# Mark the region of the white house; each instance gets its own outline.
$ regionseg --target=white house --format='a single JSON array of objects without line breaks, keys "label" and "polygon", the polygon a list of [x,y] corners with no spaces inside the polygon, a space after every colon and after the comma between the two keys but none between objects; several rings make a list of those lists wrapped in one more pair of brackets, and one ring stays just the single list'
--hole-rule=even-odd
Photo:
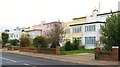
[{"label": "white house", "polygon": [[41,36],[42,34],[42,30],[40,29],[29,28],[31,29],[27,29],[26,28],[25,33],[29,34],[32,39],[36,37],[37,36]]},{"label": "white house", "polygon": [[[111,12],[107,13],[99,14],[94,14],[97,16],[91,17],[86,18],[86,22],[83,26],[83,44],[85,44],[85,48],[90,49],[96,48],[95,47],[96,41],[100,42],[100,35],[101,37],[100,33],[101,25],[104,25],[105,21],[106,23],[106,19],[110,14],[111,16]],[[116,13],[120,12],[120,11],[117,11],[115,12],[112,13]],[[95,13],[97,13],[96,11]]]},{"label": "white house", "polygon": [[[95,47],[96,41],[100,42],[100,33],[101,25],[105,25],[103,24],[106,22],[106,18],[113,13],[119,13],[120,11],[116,11],[111,13],[111,12],[106,13],[98,14],[98,10],[95,9],[95,11],[94,9],[92,15],[84,17],[86,18],[86,21],[84,22],[78,23],[80,22],[78,22],[69,26],[72,26],[70,27],[75,26],[73,27],[81,26],[81,30],[82,36],[80,35],[75,35],[73,36],[80,37],[81,37],[82,45],[85,45],[85,48],[88,49],[94,49]],[[73,37],[72,35],[71,37]]]},{"label": "white house", "polygon": [[8,32],[7,32],[9,35],[9,39],[18,39],[18,41],[24,31],[26,29],[30,29],[26,27],[21,28],[17,27],[15,29],[11,30]]}]

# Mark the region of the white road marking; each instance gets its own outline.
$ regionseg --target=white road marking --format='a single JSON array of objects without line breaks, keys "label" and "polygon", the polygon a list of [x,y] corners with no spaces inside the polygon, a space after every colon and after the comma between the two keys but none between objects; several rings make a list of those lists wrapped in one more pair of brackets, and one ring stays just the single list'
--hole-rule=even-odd
[{"label": "white road marking", "polygon": [[30,64],[24,63],[24,65],[28,65]]},{"label": "white road marking", "polygon": [[5,58],[1,57],[0,58],[1,59],[13,62],[17,62],[17,61]]}]

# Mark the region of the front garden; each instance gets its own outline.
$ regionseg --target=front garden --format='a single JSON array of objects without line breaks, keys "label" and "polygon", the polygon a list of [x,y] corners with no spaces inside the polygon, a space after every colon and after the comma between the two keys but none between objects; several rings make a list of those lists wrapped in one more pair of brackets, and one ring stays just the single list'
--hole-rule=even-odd
[{"label": "front garden", "polygon": [[[42,36],[37,36],[33,39],[29,36],[31,35],[26,34],[22,34],[20,40],[20,41],[16,39],[10,40],[9,39],[9,43],[12,44],[8,46],[8,50],[16,50],[16,48],[20,50],[20,51],[27,52],[43,53],[52,54],[67,55],[75,54],[84,53],[94,53],[94,50],[88,49],[84,49],[84,46],[80,46],[79,40],[78,42],[76,39],[75,39],[72,44],[70,41],[66,42],[65,46],[61,47],[59,46],[58,48],[58,45],[54,44],[55,45],[53,46],[57,48],[50,47],[51,46],[47,44],[50,44],[48,43],[48,39]],[[18,46],[21,48],[16,47],[14,46]]]},{"label": "front garden", "polygon": [[81,44],[80,42],[75,39],[72,43],[69,41],[66,42],[65,46],[61,48],[61,50],[60,54],[63,55],[69,55],[73,54],[86,53],[94,53],[94,50],[92,49],[84,49],[86,48],[82,45]]},{"label": "front garden", "polygon": [[89,49],[80,49],[78,50],[67,51],[65,50],[66,51],[62,51],[61,50],[60,55],[69,55],[73,54],[86,53],[94,53],[95,50]]}]

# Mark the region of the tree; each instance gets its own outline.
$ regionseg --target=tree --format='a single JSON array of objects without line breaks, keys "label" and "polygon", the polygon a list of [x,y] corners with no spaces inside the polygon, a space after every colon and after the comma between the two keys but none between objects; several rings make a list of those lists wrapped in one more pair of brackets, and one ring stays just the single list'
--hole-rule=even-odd
[{"label": "tree", "polygon": [[19,40],[15,39],[11,39],[10,42],[10,44],[14,46],[18,46]]},{"label": "tree", "polygon": [[20,45],[21,47],[25,47],[30,46],[31,42],[31,40],[30,35],[26,34],[22,34],[20,38]]},{"label": "tree", "polygon": [[7,42],[8,42],[9,36],[8,34],[3,32],[1,36],[2,36],[2,46],[4,47]]},{"label": "tree", "polygon": [[52,45],[51,43],[51,48],[56,48],[56,46],[60,46],[59,41],[62,40],[64,32],[63,28],[61,24],[61,22],[54,22],[54,23],[50,30],[49,35],[49,40],[50,38]]},{"label": "tree", "polygon": [[106,50],[111,50],[112,48],[112,46],[120,46],[120,13],[116,13],[118,14],[113,14],[109,16],[108,17],[106,20],[106,21],[105,25],[101,26],[101,42],[103,43]]},{"label": "tree", "polygon": [[47,47],[48,45],[46,39],[42,36],[36,36],[33,40],[33,42],[34,46],[38,48],[38,46],[43,47]]}]

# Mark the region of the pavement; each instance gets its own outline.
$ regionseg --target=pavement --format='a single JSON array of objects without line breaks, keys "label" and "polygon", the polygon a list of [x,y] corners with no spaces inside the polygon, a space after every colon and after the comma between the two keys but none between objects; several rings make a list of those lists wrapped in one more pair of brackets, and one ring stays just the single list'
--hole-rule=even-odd
[{"label": "pavement", "polygon": [[96,60],[94,58],[94,54],[84,53],[80,54],[68,55],[52,55],[48,54],[34,53],[26,52],[12,51],[3,50],[3,52],[6,52],[19,55],[23,55],[32,57],[43,58],[54,60],[66,62],[74,63],[86,65],[119,65],[119,62],[113,61],[98,60]]}]

